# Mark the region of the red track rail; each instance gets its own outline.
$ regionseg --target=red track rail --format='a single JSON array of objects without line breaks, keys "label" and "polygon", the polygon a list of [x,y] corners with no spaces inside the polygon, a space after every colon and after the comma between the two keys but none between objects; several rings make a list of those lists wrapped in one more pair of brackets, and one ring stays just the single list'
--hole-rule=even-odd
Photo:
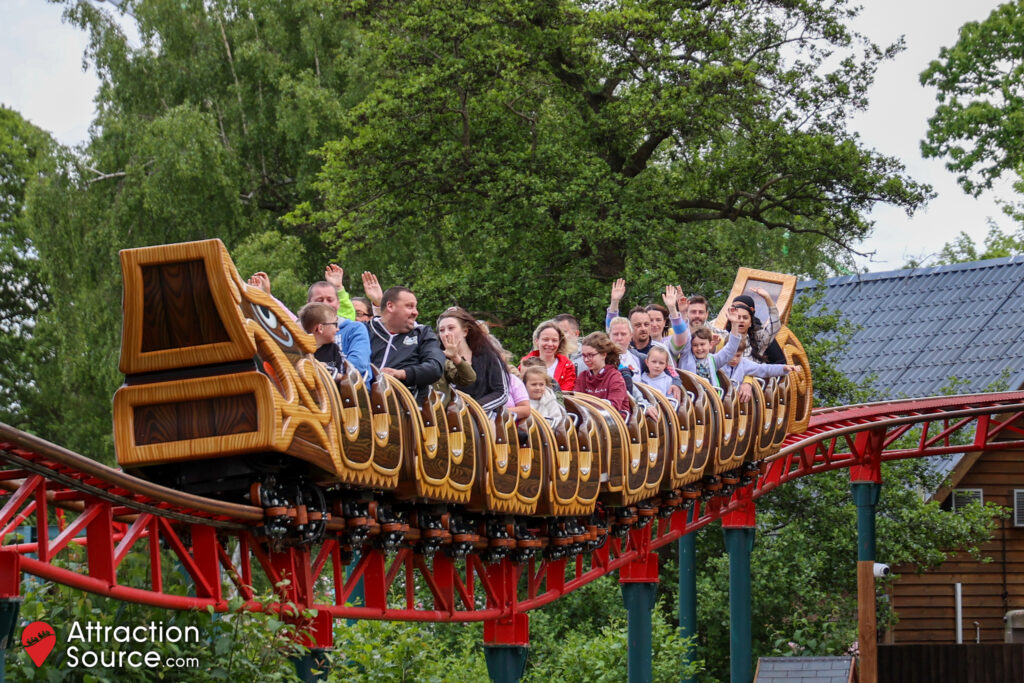
[{"label": "red track rail", "polygon": [[[862,468],[867,478],[886,460],[1024,447],[1024,391],[886,402],[817,410],[805,433],[790,436],[752,484],[737,491],[730,499],[714,499],[691,512],[679,511],[613,539],[589,555],[569,559],[486,563],[476,555],[456,562],[439,553],[429,560],[406,549],[391,553],[367,548],[346,577],[339,538],[329,536],[319,547],[270,551],[250,533],[263,517],[259,508],[221,503],[155,486],[0,424],[0,595],[17,595],[21,572],[113,598],[173,609],[228,609],[228,595],[242,596],[249,610],[264,610],[253,593],[254,579],[265,578],[267,585],[285,584],[281,597],[299,608],[319,611],[313,627],[317,645],[329,645],[332,618],[359,618],[428,621],[485,621],[502,643],[525,640],[525,613],[616,570],[622,580],[657,580],[657,561],[652,551],[721,517],[736,525],[753,522],[753,500],[791,479],[840,468]],[[195,595],[184,596],[165,593],[160,557],[171,554],[192,579]],[[132,551],[148,553],[151,569],[146,585],[124,585],[117,569]],[[360,578],[364,585],[365,605],[352,606],[349,600]],[[36,542],[15,539],[15,530],[34,527]],[[61,530],[52,539],[49,527],[52,510]],[[70,555],[68,547],[85,546],[84,558]]]}]

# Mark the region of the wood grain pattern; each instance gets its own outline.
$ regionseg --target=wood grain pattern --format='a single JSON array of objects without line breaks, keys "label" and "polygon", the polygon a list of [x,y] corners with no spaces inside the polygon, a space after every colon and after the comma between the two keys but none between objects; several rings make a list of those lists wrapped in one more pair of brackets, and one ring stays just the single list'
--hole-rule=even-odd
[{"label": "wood grain pattern", "polygon": [[719,369],[718,374],[719,384],[726,389],[719,397],[720,412],[722,429],[720,445],[717,458],[714,462],[713,473],[718,474],[735,469],[742,463],[745,453],[741,448],[745,445],[740,440],[740,430],[743,424],[740,419],[736,390],[723,371]]},{"label": "wood grain pattern", "polygon": [[[785,325],[788,321],[795,295],[797,282],[797,278],[792,275],[741,267],[738,271],[732,287],[725,301],[730,303],[738,296],[745,293],[752,296],[757,304],[763,305],[759,296],[753,294],[752,289],[756,287],[762,287],[772,294],[779,312],[781,324]],[[725,329],[727,308],[723,306],[713,324],[720,329]],[[760,316],[763,322],[766,317]]]},{"label": "wood grain pattern", "polygon": [[[253,357],[255,350],[244,328],[243,316],[231,294],[237,272],[225,270],[226,249],[218,239],[198,242],[123,250],[120,254],[123,278],[123,334],[119,367],[125,375],[238,361]],[[193,298],[189,301],[185,292],[190,292]]]},{"label": "wood grain pattern", "polygon": [[[274,403],[269,384],[260,373],[250,372],[224,376],[195,378],[163,383],[120,387],[114,398],[114,435],[119,464],[123,466],[150,465],[267,450],[273,450],[275,419]],[[215,412],[200,418],[188,406],[196,406],[201,402]],[[219,433],[216,425],[235,425],[231,433]],[[186,417],[181,427],[173,423],[180,413]],[[242,397],[235,400],[225,400],[225,397]],[[145,421],[136,426],[137,417]],[[251,425],[254,429],[240,430]],[[190,432],[196,435],[185,438]]]},{"label": "wood grain pattern", "polygon": [[134,438],[136,445],[145,445],[224,435],[242,434],[256,431],[258,426],[256,398],[251,393],[233,396],[220,396],[212,398],[137,406],[133,409]]},{"label": "wood grain pattern", "polygon": [[790,390],[788,398],[790,415],[786,429],[787,433],[799,433],[806,430],[810,422],[810,417],[813,406],[813,380],[809,360],[805,350],[799,340],[787,327],[783,327],[776,338],[786,357],[788,364],[800,366],[801,372],[789,376]]},{"label": "wood grain pattern", "polygon": [[168,349],[185,348],[229,341],[228,334],[218,314],[211,292],[204,262],[200,259],[175,263],[146,265],[141,267],[143,286],[143,328],[141,349],[143,353]]}]

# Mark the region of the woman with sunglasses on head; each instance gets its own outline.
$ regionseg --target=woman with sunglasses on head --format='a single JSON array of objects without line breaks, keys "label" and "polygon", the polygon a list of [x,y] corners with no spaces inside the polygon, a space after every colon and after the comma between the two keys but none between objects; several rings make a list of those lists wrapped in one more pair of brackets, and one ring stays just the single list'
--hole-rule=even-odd
[{"label": "woman with sunglasses on head", "polygon": [[774,341],[774,337],[781,327],[778,310],[773,300],[768,292],[762,288],[753,288],[753,293],[764,299],[768,307],[769,319],[764,326],[761,321],[755,314],[755,305],[754,300],[751,296],[744,294],[734,298],[730,308],[736,312],[737,321],[735,327],[731,321],[725,325],[725,330],[747,338],[747,344],[744,353],[744,357],[749,357],[758,363],[772,362],[776,360],[767,361],[766,353]]}]

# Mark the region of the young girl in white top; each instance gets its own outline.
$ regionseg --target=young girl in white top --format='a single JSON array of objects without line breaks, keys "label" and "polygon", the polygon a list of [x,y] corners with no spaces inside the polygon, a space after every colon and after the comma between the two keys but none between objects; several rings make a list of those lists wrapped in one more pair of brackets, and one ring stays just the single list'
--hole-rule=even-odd
[{"label": "young girl in white top", "polygon": [[550,379],[544,367],[531,366],[524,369],[522,378],[529,396],[531,407],[535,410],[551,424],[556,424],[564,419],[566,415],[565,410],[559,402],[555,393],[550,386]]},{"label": "young girl in white top", "polygon": [[667,397],[680,398],[680,387],[673,385],[673,378],[666,371],[670,359],[669,352],[661,346],[653,346],[649,352],[646,360],[647,370],[640,375],[639,382],[657,390]]}]

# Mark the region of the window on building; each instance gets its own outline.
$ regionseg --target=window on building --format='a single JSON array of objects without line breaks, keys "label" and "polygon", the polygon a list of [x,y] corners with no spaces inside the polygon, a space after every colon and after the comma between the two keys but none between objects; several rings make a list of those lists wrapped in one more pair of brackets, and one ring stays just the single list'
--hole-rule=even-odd
[{"label": "window on building", "polygon": [[968,504],[975,502],[979,504],[983,504],[983,493],[982,489],[954,489],[952,496],[952,502],[951,509],[955,512],[960,510]]},{"label": "window on building", "polygon": [[1024,527],[1024,489],[1013,489],[1013,523],[1015,527]]}]

